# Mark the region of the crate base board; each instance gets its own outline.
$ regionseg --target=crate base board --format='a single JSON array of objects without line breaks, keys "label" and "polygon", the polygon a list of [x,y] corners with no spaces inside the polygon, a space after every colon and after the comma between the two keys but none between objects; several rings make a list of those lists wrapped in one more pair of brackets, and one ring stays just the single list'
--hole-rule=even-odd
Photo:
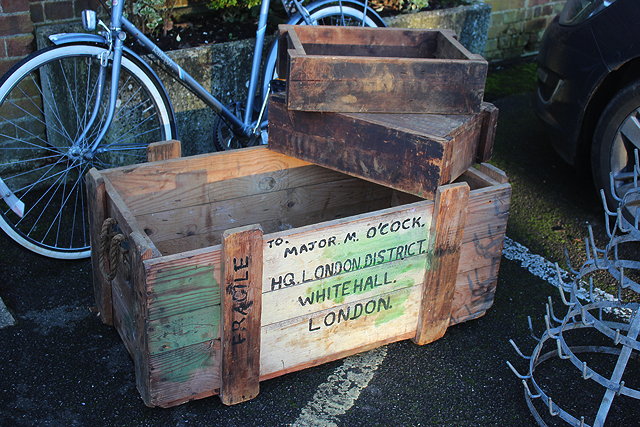
[{"label": "crate base board", "polygon": [[[208,188],[218,188],[223,182],[277,170],[269,187],[245,186],[226,201],[229,207],[237,206],[233,227],[252,225],[240,222],[257,195],[297,188],[298,180],[287,179],[288,172],[302,168],[314,176],[325,177],[320,168],[258,147],[249,149],[103,171],[92,171],[87,180],[103,181],[104,195],[89,195],[92,200],[106,199],[104,215],[118,220],[116,232],[128,236],[130,257],[111,283],[101,279],[96,285],[97,305],[112,307],[113,321],[135,363],[137,388],[147,405],[167,407],[219,393],[227,376],[222,375],[223,336],[242,345],[247,337],[235,327],[251,317],[250,305],[242,306],[243,290],[238,287],[225,304],[221,295],[245,275],[226,280],[222,244],[162,255],[157,233],[147,234],[151,212],[159,206],[173,212],[187,202],[193,206],[212,206]],[[262,235],[263,264],[260,357],[258,381],[310,367],[396,341],[416,338],[425,275],[435,258],[428,253],[427,241],[435,202],[387,189],[387,207],[338,219],[328,218],[320,222]],[[486,175],[481,167],[463,175],[470,188],[465,227],[458,249],[460,262],[453,278],[449,325],[481,316],[489,308],[493,300],[509,206],[510,188],[502,174]],[[234,403],[252,395],[242,385],[255,383],[256,376],[251,380],[236,381],[227,402]],[[224,304],[249,316],[232,319],[231,328],[221,327]],[[246,264],[243,254],[236,254],[231,269]],[[374,253],[381,259],[381,264],[365,266]],[[280,208],[285,217],[289,204],[285,197]],[[202,225],[206,231],[207,218],[192,217]],[[196,171],[201,180],[183,179]],[[344,175],[332,173],[337,182],[345,182]],[[183,197],[198,191],[207,197]],[[336,269],[344,261],[344,271]]]}]

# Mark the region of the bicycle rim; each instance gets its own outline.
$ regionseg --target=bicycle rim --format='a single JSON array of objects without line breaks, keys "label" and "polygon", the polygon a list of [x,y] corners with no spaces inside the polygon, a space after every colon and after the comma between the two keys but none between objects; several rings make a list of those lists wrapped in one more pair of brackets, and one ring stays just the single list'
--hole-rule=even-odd
[{"label": "bicycle rim", "polygon": [[[171,138],[171,111],[165,104],[163,93],[148,75],[130,59],[123,58],[115,116],[106,136],[95,153],[87,151],[98,134],[106,116],[107,100],[103,99],[99,109],[97,119],[82,141],[78,140],[92,113],[98,88],[97,79],[100,66],[98,56],[104,49],[98,46],[72,45],[45,49],[26,59],[5,76],[0,87],[0,178],[7,194],[0,202],[0,225],[16,242],[37,253],[54,258],[69,259],[82,258],[90,255],[90,248],[84,176],[90,168],[104,169],[146,161],[146,147],[149,143]],[[110,68],[105,86],[110,86]],[[20,203],[25,203],[20,217]]]}]

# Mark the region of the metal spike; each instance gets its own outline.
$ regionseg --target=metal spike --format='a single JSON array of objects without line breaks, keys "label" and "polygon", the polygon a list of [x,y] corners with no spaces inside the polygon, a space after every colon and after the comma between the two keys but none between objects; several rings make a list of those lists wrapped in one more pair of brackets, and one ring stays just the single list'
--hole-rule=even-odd
[{"label": "metal spike", "polygon": [[609,176],[610,191],[613,198],[616,202],[621,202],[622,200],[617,194],[615,188],[615,186],[614,179],[612,171]]},{"label": "metal spike", "polygon": [[559,413],[558,409],[554,411],[553,406],[554,405],[551,397],[549,395],[548,399],[547,404],[549,408],[549,412],[551,416],[557,416]]},{"label": "metal spike", "polygon": [[617,224],[619,229],[624,233],[628,233],[632,231],[633,229],[631,226],[627,227],[624,225],[625,221],[624,221],[621,209],[621,207],[618,207],[617,212],[618,219]]},{"label": "metal spike", "polygon": [[529,331],[530,329],[530,335],[536,342],[540,342],[541,338],[537,337],[534,333],[533,327],[532,324],[531,316],[527,316]]},{"label": "metal spike", "polygon": [[558,335],[554,335],[551,331],[550,323],[548,314],[547,316],[546,314],[544,317],[546,328],[547,333],[550,338],[557,340],[559,339],[559,336]]},{"label": "metal spike", "polygon": [[506,361],[506,362],[508,366],[517,377],[522,380],[526,380],[531,378],[531,375],[521,375],[512,364],[508,361]]},{"label": "metal spike", "polygon": [[616,335],[614,337],[613,342],[614,340],[614,345],[618,345],[620,342],[621,336],[620,329],[616,329]]},{"label": "metal spike", "polygon": [[565,247],[563,251],[564,253],[567,270],[571,272],[574,275],[578,275],[579,273],[578,271],[574,269],[571,263],[570,257],[569,254],[568,249]]},{"label": "metal spike", "polygon": [[581,313],[581,320],[584,326],[591,326],[596,322],[592,321],[588,322],[586,319],[587,316],[586,315],[587,311],[584,306],[582,306],[580,307]]},{"label": "metal spike", "polygon": [[522,382],[526,392],[529,397],[529,398],[534,399],[540,398],[541,396],[541,394],[535,394],[535,395],[531,392],[529,387],[527,381],[523,379]]},{"label": "metal spike", "polygon": [[522,353],[516,343],[511,339],[510,338],[509,342],[513,347],[519,356],[525,359],[530,360],[531,358],[531,356],[527,356]]},{"label": "metal spike", "polygon": [[561,287],[558,287],[558,291],[559,291],[562,302],[567,306],[572,308],[576,304],[573,302],[567,301],[564,291],[565,290]]},{"label": "metal spike", "polygon": [[592,372],[588,372],[588,367],[586,362],[584,360],[582,363],[582,375],[583,379],[590,379],[593,375],[593,373]]},{"label": "metal spike", "polygon": [[570,356],[562,353],[561,340],[559,339],[556,340],[557,347],[558,357],[563,360],[570,359]]},{"label": "metal spike", "polygon": [[556,317],[554,313],[552,300],[551,296],[548,296],[547,308],[547,312],[555,322],[559,323],[563,323],[563,319],[558,319],[560,318]]},{"label": "metal spike", "polygon": [[580,423],[580,427],[584,427],[585,425],[585,417],[583,416],[581,416]]},{"label": "metal spike", "polygon": [[625,381],[620,381],[618,388],[618,390],[616,392],[616,396],[619,396],[621,394],[622,390],[623,386],[624,388]]}]

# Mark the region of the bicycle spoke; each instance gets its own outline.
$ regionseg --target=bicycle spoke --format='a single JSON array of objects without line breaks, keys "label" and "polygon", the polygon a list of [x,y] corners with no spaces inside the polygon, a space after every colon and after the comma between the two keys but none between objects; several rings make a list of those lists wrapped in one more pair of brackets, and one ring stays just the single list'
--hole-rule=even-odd
[{"label": "bicycle spoke", "polygon": [[[77,103],[74,101],[78,101],[75,98],[68,81],[66,72],[62,66],[62,61],[58,62],[66,85],[69,92],[69,98],[70,98],[73,109],[75,111],[76,123],[77,124],[78,117],[79,113]],[[75,60],[74,63],[75,65]]]},{"label": "bicycle spoke", "polygon": [[[59,185],[60,180],[64,178],[68,172],[68,169],[49,176],[46,180],[50,179],[57,176],[58,177],[53,183],[43,194],[28,210],[18,222],[15,224],[18,225],[24,220],[28,217],[32,210],[36,208],[39,203],[54,187],[54,186]],[[29,190],[25,194],[26,194],[33,189],[36,183],[29,185]],[[38,181],[41,182],[45,182],[45,178]],[[41,213],[39,217],[43,214]]]}]

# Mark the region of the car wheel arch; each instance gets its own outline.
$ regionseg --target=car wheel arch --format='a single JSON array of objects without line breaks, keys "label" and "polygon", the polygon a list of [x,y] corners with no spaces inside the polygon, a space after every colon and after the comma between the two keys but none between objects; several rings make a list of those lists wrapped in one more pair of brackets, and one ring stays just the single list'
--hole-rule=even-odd
[{"label": "car wheel arch", "polygon": [[592,139],[600,116],[615,94],[636,80],[640,80],[640,57],[637,57],[616,66],[604,77],[600,83],[596,85],[594,90],[590,96],[582,120],[575,158],[575,164],[580,167],[589,167],[590,163]]}]

